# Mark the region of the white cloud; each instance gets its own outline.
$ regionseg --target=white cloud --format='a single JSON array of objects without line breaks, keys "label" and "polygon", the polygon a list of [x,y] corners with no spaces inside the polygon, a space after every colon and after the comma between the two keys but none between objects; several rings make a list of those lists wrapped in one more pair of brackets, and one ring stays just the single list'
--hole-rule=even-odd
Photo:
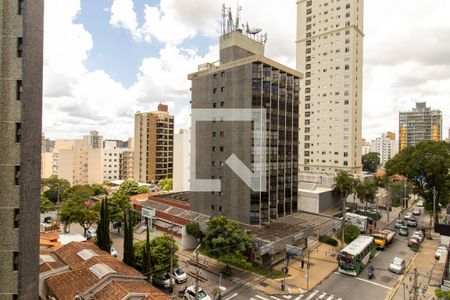
[{"label": "white cloud", "polygon": [[137,17],[136,13],[134,9],[134,4],[133,0],[114,0],[110,9],[111,15],[110,24],[118,28],[122,28],[130,31],[134,39],[138,40],[142,38],[142,36],[138,27]]}]

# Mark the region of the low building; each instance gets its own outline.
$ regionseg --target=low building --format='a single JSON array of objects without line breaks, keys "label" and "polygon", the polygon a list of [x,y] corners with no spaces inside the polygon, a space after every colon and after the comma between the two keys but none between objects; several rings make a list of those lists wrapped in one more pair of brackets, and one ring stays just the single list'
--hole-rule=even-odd
[{"label": "low building", "polygon": [[41,250],[39,272],[40,299],[47,299],[69,300],[78,299],[97,299],[120,300],[124,299],[143,300],[168,300],[170,298],[147,282],[146,277],[135,269],[130,267],[119,260],[113,257],[108,253],[99,249],[96,245],[90,243],[76,242],[72,242],[64,246],[54,250]]}]

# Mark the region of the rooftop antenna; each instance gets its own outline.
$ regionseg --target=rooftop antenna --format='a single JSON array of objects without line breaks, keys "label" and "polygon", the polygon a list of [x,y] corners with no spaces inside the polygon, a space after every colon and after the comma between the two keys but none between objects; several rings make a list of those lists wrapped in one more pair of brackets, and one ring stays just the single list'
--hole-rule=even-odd
[{"label": "rooftop antenna", "polygon": [[239,5],[239,0],[237,3],[236,19],[235,27],[234,30],[239,30],[240,14],[241,9],[242,11],[242,6]]}]

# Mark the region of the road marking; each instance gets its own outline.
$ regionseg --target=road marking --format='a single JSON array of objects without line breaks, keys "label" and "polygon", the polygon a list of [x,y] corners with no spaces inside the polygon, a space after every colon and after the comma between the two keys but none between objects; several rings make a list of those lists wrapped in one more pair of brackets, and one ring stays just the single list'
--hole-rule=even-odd
[{"label": "road marking", "polygon": [[303,298],[304,295],[301,295],[299,296],[293,300],[301,300],[299,299]]},{"label": "road marking", "polygon": [[255,295],[255,297],[256,297],[263,300],[270,300],[270,299],[263,297],[259,295]]},{"label": "road marking", "polygon": [[[392,290],[392,287],[390,287],[380,284],[376,282],[372,281],[357,277],[353,277],[357,280],[358,280],[371,284],[387,289]],[[336,274],[344,276],[348,276],[347,275],[337,272],[333,272]]]},{"label": "road marking", "polygon": [[313,298],[318,292],[319,291],[315,290],[314,293],[313,293],[306,298],[305,300],[309,300]]},{"label": "road marking", "polygon": [[291,299],[292,297],[292,295],[283,295],[283,298],[287,299]]},{"label": "road marking", "polygon": [[331,300],[335,297],[332,295],[330,296],[325,300]]},{"label": "road marking", "polygon": [[237,293],[234,294],[224,300],[229,300],[237,296],[239,294]]},{"label": "road marking", "polygon": [[277,300],[281,300],[281,299],[274,296],[270,296],[270,298]]},{"label": "road marking", "polygon": [[322,299],[328,294],[324,292],[325,293],[321,293],[323,294],[319,296],[318,299]]}]

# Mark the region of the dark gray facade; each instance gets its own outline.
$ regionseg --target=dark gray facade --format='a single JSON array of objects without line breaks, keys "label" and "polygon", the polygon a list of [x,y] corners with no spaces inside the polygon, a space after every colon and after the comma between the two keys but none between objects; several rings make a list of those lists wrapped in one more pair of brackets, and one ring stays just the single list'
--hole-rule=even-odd
[{"label": "dark gray facade", "polygon": [[0,5],[0,32],[1,36],[0,49],[0,139],[2,140],[0,162],[0,230],[2,234],[0,241],[0,299],[38,299],[39,267],[39,208],[42,101],[43,22],[43,0],[1,0]]},{"label": "dark gray facade", "polygon": [[[195,143],[195,160],[191,161],[191,165],[195,164],[196,179],[220,179],[222,191],[218,192],[192,192],[191,205],[193,210],[211,216],[223,215],[247,224],[259,224],[297,212],[298,206],[297,176],[298,172],[298,131],[299,83],[301,74],[277,63],[261,55],[254,54],[248,50],[235,45],[221,49],[221,64],[188,76],[192,81],[192,109],[264,109],[266,113],[266,158],[267,163],[266,178],[267,186],[265,192],[254,192],[224,163],[234,153],[252,172],[258,160],[254,157],[253,149],[254,141],[252,123],[248,121],[226,122],[220,120],[196,122]],[[248,42],[240,36],[236,40],[243,39],[243,46]]]}]

